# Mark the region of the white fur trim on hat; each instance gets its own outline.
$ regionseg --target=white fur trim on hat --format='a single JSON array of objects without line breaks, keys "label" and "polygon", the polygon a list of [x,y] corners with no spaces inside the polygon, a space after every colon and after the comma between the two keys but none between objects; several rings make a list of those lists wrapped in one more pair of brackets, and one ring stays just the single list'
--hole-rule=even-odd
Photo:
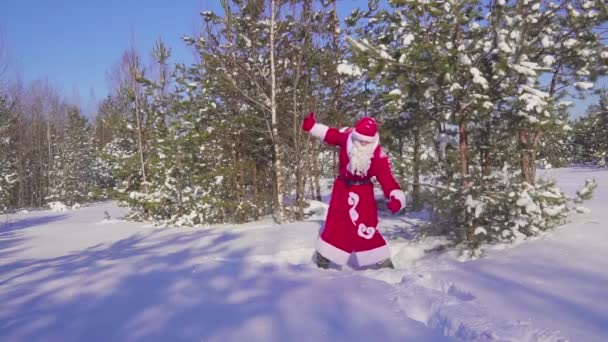
[{"label": "white fur trim on hat", "polygon": [[353,130],[352,133],[353,138],[354,138],[361,141],[371,142],[375,142],[379,141],[379,134],[377,133],[373,136],[369,136],[359,133],[355,130]]},{"label": "white fur trim on hat", "polygon": [[315,123],[310,131],[310,134],[318,138],[323,139],[324,139],[329,129],[329,127],[325,125],[319,123]]},{"label": "white fur trim on hat", "polygon": [[390,192],[389,197],[390,198],[394,197],[395,198],[401,203],[401,205],[400,209],[403,209],[405,207],[406,203],[406,198],[405,193],[401,190],[399,189],[395,189]]}]

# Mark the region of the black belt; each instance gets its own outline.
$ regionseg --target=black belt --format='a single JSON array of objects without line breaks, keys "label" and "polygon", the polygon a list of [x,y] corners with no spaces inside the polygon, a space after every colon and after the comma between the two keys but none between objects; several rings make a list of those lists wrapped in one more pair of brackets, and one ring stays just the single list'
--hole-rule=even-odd
[{"label": "black belt", "polygon": [[357,180],[347,179],[345,175],[339,174],[338,176],[347,186],[348,187],[355,185],[363,185],[367,184],[372,183],[371,179],[361,180]]}]

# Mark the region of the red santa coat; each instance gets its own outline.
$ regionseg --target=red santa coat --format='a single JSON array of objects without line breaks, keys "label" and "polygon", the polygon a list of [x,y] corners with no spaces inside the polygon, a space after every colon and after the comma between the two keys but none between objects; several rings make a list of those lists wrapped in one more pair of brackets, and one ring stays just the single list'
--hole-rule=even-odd
[{"label": "red santa coat", "polygon": [[316,123],[309,133],[322,139],[328,144],[339,146],[339,174],[334,184],[324,229],[317,242],[317,251],[326,258],[339,265],[345,265],[353,252],[359,266],[371,265],[390,258],[390,251],[384,238],[378,230],[377,204],[375,200],[372,180],[375,176],[382,188],[384,194],[388,199],[392,196],[400,200],[402,209],[405,203],[405,197],[391,171],[389,161],[376,140],[372,160],[368,171],[365,176],[354,175],[348,170],[349,158],[348,152],[353,145],[353,130],[341,131]]}]

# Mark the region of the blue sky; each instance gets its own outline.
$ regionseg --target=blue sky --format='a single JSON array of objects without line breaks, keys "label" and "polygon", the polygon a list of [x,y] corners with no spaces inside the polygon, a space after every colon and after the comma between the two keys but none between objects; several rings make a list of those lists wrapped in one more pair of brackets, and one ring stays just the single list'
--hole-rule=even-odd
[{"label": "blue sky", "polygon": [[[220,0],[99,0],[0,0],[0,29],[8,46],[13,69],[27,82],[35,79],[47,77],[51,83],[57,86],[72,100],[77,93],[83,103],[88,100],[92,91],[99,100],[109,92],[105,74],[116,62],[133,41],[141,54],[148,55],[156,40],[160,37],[172,48],[172,62],[193,62],[191,50],[179,39],[184,35],[194,34],[201,26],[199,13],[204,10],[220,10]],[[367,0],[340,0],[340,12],[348,11],[359,4],[366,4]]]},{"label": "blue sky", "polygon": [[[147,56],[159,36],[172,48],[172,62],[192,62],[192,55],[188,47],[181,41],[180,37],[196,32],[200,26],[200,12],[204,10],[220,10],[219,0],[13,0],[0,0],[0,30],[8,46],[12,67],[26,82],[46,77],[64,93],[69,100],[79,100],[81,105],[90,105],[92,93],[97,101],[108,94],[106,74],[132,42],[143,55]],[[367,0],[339,0],[339,14],[342,19],[356,6],[367,6]],[[573,112],[578,113],[584,110],[594,99],[578,102]]]},{"label": "blue sky", "polygon": [[163,0],[148,0],[144,1],[122,0],[85,1],[81,0],[2,0],[0,7],[0,29],[7,43],[13,67],[26,82],[42,77],[46,77],[70,98],[77,92],[81,99],[87,101],[92,90],[98,100],[107,95],[106,73],[130,45],[132,40],[142,54],[147,54],[157,39],[161,36],[172,49],[175,61],[192,61],[191,53],[180,39],[181,35],[194,33],[200,22],[198,13],[204,9],[216,9],[220,1],[182,0],[177,1]]}]

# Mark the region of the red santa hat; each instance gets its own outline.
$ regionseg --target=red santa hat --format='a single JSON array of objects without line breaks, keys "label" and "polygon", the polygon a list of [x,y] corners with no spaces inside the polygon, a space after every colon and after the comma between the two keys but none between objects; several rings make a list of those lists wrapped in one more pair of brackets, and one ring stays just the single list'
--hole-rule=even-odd
[{"label": "red santa hat", "polygon": [[379,138],[377,126],[376,122],[373,118],[369,117],[364,117],[359,120],[355,126],[355,128],[352,133],[353,138],[361,141],[372,142],[377,142]]}]

